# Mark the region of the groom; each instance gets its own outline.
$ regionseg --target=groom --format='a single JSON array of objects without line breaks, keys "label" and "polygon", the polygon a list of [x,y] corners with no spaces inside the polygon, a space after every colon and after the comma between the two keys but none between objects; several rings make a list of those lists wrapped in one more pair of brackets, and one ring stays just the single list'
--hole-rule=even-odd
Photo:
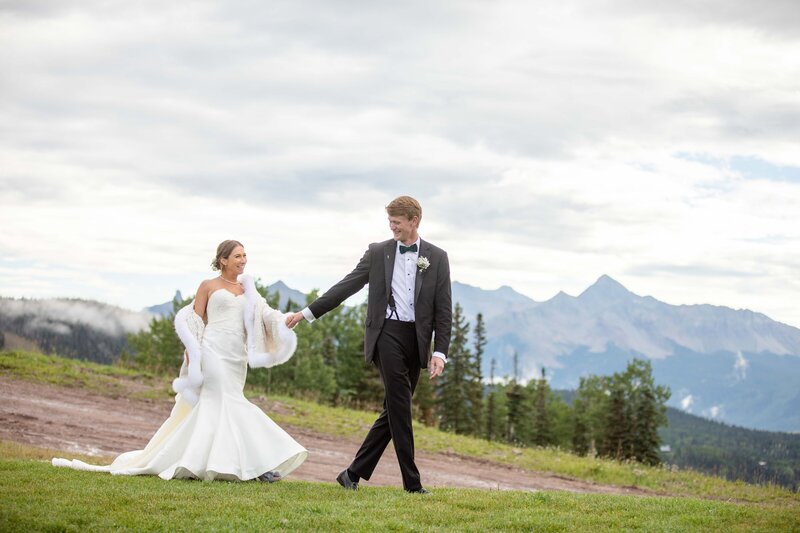
[{"label": "groom", "polygon": [[[379,371],[385,390],[384,408],[373,425],[351,464],[337,476],[337,481],[346,489],[357,490],[361,478],[369,480],[386,446],[392,439],[399,463],[404,487],[407,492],[429,494],[422,486],[414,458],[411,400],[422,368],[428,368],[431,380],[441,374],[444,368],[451,335],[451,289],[448,257],[445,251],[419,238],[418,229],[422,214],[420,203],[408,196],[400,196],[385,207],[393,238],[383,242],[371,244],[353,271],[304,309],[288,317],[286,323],[291,329],[303,319],[312,322],[334,308],[369,283],[364,349],[366,361],[374,363]],[[434,349],[430,362],[429,356],[432,334]]]}]

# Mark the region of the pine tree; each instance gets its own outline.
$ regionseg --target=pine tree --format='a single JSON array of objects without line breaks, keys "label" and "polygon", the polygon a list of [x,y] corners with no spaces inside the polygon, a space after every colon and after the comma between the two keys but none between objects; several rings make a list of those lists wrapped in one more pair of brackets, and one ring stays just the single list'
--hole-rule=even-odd
[{"label": "pine tree", "polygon": [[626,412],[627,408],[625,398],[625,393],[620,383],[616,382],[611,388],[606,421],[606,437],[603,443],[600,451],[601,455],[619,460],[627,459],[627,446],[629,439],[629,420]]},{"label": "pine tree", "polygon": [[334,404],[356,407],[363,407],[361,400],[364,393],[366,375],[369,368],[364,362],[363,353],[363,319],[365,315],[365,304],[352,308],[344,308],[341,313],[330,317],[335,320],[337,329],[330,334],[335,335],[336,344],[335,348],[336,354],[334,367],[336,383],[336,391],[334,397]]},{"label": "pine tree", "polygon": [[480,312],[476,318],[476,323],[474,331],[474,347],[471,360],[468,388],[468,398],[470,406],[472,429],[470,433],[474,435],[480,435],[483,433],[484,421],[484,387],[482,371],[482,360],[486,342],[487,344],[485,325],[482,314]]},{"label": "pine tree", "polygon": [[500,435],[500,429],[497,404],[497,395],[494,374],[496,364],[496,360],[492,358],[490,366],[490,391],[487,397],[486,408],[486,439],[490,441],[496,440]]},{"label": "pine tree", "polygon": [[584,402],[580,401],[576,398],[573,402],[573,418],[574,424],[572,442],[572,451],[579,456],[586,456],[589,452],[589,448],[588,427],[586,421],[586,410]]},{"label": "pine tree", "polygon": [[[313,326],[302,321],[296,327],[298,342],[294,356],[288,362],[272,368],[271,377],[271,391],[290,394],[323,402],[329,402],[334,396],[336,389],[335,371],[331,363],[335,363],[335,343],[332,338],[338,330],[341,323],[342,308],[337,308],[326,315],[325,320],[321,320]],[[307,304],[318,296],[315,290],[307,296]]]},{"label": "pine tree", "polygon": [[125,366],[148,370],[161,375],[177,375],[184,358],[184,347],[174,328],[174,317],[180,309],[187,305],[193,305],[193,297],[179,302],[174,299],[172,312],[167,316],[151,319],[148,329],[137,333],[128,335],[128,343],[130,350],[125,350],[120,358]]},{"label": "pine tree", "polygon": [[469,434],[473,432],[474,425],[469,404],[468,382],[471,355],[467,345],[469,326],[464,317],[460,304],[456,303],[452,319],[452,330],[449,351],[449,366],[448,371],[442,374],[442,380],[439,387],[440,429],[461,434]]},{"label": "pine tree", "polygon": [[533,443],[539,446],[546,446],[553,443],[553,439],[551,423],[551,419],[549,411],[550,389],[545,377],[545,370],[543,366],[541,369],[541,377],[536,384],[534,411]]},{"label": "pine tree", "polygon": [[[436,398],[434,394],[434,389],[433,382],[426,371],[422,371],[419,378],[414,394],[412,403],[415,414],[415,418],[428,427],[432,427],[436,425],[435,409],[436,405]],[[429,351],[429,359],[431,356],[431,351]]]},{"label": "pine tree", "polygon": [[633,437],[633,457],[638,461],[650,465],[656,465],[660,464],[659,448],[660,440],[658,433],[658,408],[656,399],[654,394],[650,387],[644,387],[641,392],[636,409],[635,417],[636,421],[636,431]]},{"label": "pine tree", "polygon": [[513,360],[514,362],[514,378],[509,384],[506,391],[507,403],[507,412],[506,439],[509,443],[516,444],[525,444],[529,433],[525,415],[527,411],[526,407],[528,395],[526,394],[526,390],[519,382],[519,360],[518,353],[515,351]]},{"label": "pine tree", "polygon": [[627,393],[631,422],[629,429],[630,433],[628,437],[629,447],[629,457],[647,464],[660,464],[659,450],[660,438],[658,434],[658,426],[667,424],[665,404],[671,394],[667,387],[655,385],[652,375],[652,366],[649,360],[633,359],[628,365],[624,373],[615,375],[625,388]]},{"label": "pine tree", "polygon": [[574,439],[585,440],[587,455],[594,456],[602,452],[606,437],[610,390],[610,381],[608,377],[592,375],[580,378],[580,383],[573,401],[577,413],[581,413],[580,424],[585,428],[585,432],[579,431],[576,427]]},{"label": "pine tree", "polygon": [[523,444],[525,436],[523,417],[523,406],[525,398],[524,392],[524,388],[515,381],[511,381],[506,392],[508,411],[507,415],[506,436],[507,442],[514,444]]}]

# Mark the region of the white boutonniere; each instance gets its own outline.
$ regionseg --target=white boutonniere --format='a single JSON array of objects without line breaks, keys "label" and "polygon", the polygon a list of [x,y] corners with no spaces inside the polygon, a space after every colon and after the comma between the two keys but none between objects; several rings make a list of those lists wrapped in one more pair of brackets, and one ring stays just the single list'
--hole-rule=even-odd
[{"label": "white boutonniere", "polygon": [[424,272],[430,265],[430,262],[428,258],[423,256],[420,256],[417,261],[417,266],[420,272]]}]

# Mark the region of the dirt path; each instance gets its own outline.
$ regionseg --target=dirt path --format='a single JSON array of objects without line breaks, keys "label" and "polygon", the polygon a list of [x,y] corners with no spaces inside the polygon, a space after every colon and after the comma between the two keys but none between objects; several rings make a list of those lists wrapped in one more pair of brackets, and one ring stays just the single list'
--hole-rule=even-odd
[{"label": "dirt path", "polygon": [[[123,451],[141,449],[170,412],[172,401],[156,402],[114,398],[88,393],[79,389],[50,386],[0,377],[0,439],[60,450],[68,457],[70,452],[97,456],[99,464]],[[637,495],[653,495],[642,489],[601,485],[550,474],[532,472],[480,461],[440,454],[417,452],[417,462],[426,488],[454,487],[514,490],[561,490],[573,492]],[[308,460],[291,475],[294,479],[331,482],[340,470],[350,462],[361,441],[356,439],[335,438],[288,426],[286,430],[310,452]],[[393,452],[388,449],[368,485],[400,486],[400,473]]]}]

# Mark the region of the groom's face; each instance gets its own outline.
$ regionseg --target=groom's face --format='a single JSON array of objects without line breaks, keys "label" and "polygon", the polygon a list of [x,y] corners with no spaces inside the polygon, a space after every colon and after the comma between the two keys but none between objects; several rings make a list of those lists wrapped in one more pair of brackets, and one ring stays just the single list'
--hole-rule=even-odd
[{"label": "groom's face", "polygon": [[409,244],[409,241],[416,241],[417,235],[417,231],[419,220],[416,216],[410,219],[404,216],[390,216],[388,218],[390,228],[393,234],[394,239]]}]

